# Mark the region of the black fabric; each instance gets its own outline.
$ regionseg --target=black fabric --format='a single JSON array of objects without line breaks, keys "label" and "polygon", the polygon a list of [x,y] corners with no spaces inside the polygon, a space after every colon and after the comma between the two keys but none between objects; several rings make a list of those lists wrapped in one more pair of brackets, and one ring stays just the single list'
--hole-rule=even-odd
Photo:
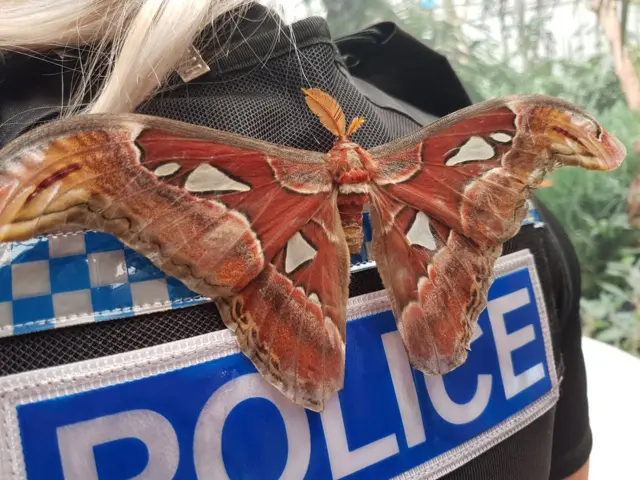
[{"label": "black fabric", "polygon": [[[27,130],[43,122],[56,118],[59,112],[59,106],[63,100],[68,100],[68,91],[67,87],[71,81],[71,70],[65,68],[65,64],[57,54],[45,55],[31,55],[12,53],[3,54],[3,61],[0,65],[0,147],[4,145]],[[63,99],[60,98],[63,91]]]},{"label": "black fabric", "polygon": [[[186,85],[175,75],[169,80],[172,87],[140,106],[139,111],[244,134],[284,145],[321,151],[329,150],[333,139],[307,110],[300,93],[301,87],[320,87],[339,100],[348,117],[361,115],[367,118],[367,128],[360,129],[353,139],[368,149],[412,132],[429,121],[468,105],[470,101],[447,60],[389,22],[332,42],[325,21],[314,17],[288,27],[281,24],[278,18],[257,7],[246,14],[241,32],[230,30],[228,37],[214,41],[209,32],[204,32],[199,46],[212,67],[211,72]],[[579,297],[579,271],[575,254],[560,225],[541,204],[547,226],[543,228],[526,227],[506,246],[505,253],[530,248],[536,256],[537,268],[543,282],[552,330],[555,357],[562,376],[560,401],[554,409],[482,455],[449,474],[446,478],[501,479],[530,479],[561,478],[574,472],[587,460],[591,447],[584,367],[580,346]],[[104,356],[197,335],[223,328],[214,306],[208,305],[139,317],[0,339],[0,375]],[[0,65],[0,142],[2,146],[37,123],[55,118],[59,106],[68,96],[62,85],[73,85],[74,55],[61,60],[55,53],[38,58],[17,54],[6,55],[4,66]],[[375,271],[359,273],[352,278],[352,296],[382,288]],[[226,55],[213,55],[214,47],[218,51],[222,41]]]},{"label": "black fabric", "polygon": [[[359,114],[367,119],[367,129],[361,129],[353,136],[354,140],[366,148],[384,143],[419,128],[420,124],[404,113],[398,103],[396,110],[375,105],[361,92],[357,90],[344,72],[325,22],[319,18],[311,18],[296,24],[295,32],[284,31],[277,35],[272,31],[252,37],[251,49],[247,46],[245,56],[252,52],[254,61],[260,59],[267,63],[267,69],[255,64],[232,68],[228,58],[213,58],[211,73],[188,84],[179,86],[139,108],[141,113],[167,117],[238,133],[283,145],[312,150],[329,151],[334,140],[330,133],[317,121],[302,100],[301,88],[317,87],[329,92],[337,99],[348,118]],[[296,46],[302,54],[296,55],[291,46],[292,37],[296,39]],[[284,117],[296,121],[281,121]],[[236,57],[241,54],[234,50]]]},{"label": "black fabric", "polygon": [[537,419],[525,428],[517,432],[504,441],[499,443],[491,449],[453,472],[441,478],[445,480],[465,480],[469,479],[478,480],[540,480],[548,478],[557,478],[549,476],[549,466],[552,460],[552,442],[542,440],[549,438],[554,429],[554,423],[557,417],[555,409],[551,410]]},{"label": "black fabric", "polygon": [[447,59],[390,22],[385,22],[373,26],[363,31],[337,40],[338,47],[343,54],[351,74],[364,79],[381,90],[398,99],[405,101],[423,111],[441,117],[467,106],[471,103],[470,99]]},{"label": "black fabric", "polygon": [[1,338],[0,343],[0,376],[12,374],[97,358],[193,337],[225,328],[214,304],[207,304],[192,308],[179,309],[146,316],[142,322],[139,316],[120,320],[79,325],[57,330],[47,330],[30,334]]},{"label": "black fabric", "polygon": [[580,468],[587,460],[592,448],[592,442],[587,397],[587,380],[581,340],[580,301],[581,280],[579,262],[577,256],[565,231],[550,211],[539,201],[537,209],[548,226],[549,234],[545,238],[547,245],[546,250],[550,252],[558,252],[554,257],[555,261],[562,262],[561,269],[564,275],[554,277],[555,302],[557,306],[559,322],[558,343],[553,346],[561,352],[560,373],[562,377],[561,394],[556,410],[556,418],[553,434],[553,448],[550,478],[555,479],[565,478]]}]

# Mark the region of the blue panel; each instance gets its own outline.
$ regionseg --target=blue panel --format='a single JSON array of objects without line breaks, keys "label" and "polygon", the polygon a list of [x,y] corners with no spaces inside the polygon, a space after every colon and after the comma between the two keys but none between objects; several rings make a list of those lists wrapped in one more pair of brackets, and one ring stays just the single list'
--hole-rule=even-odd
[{"label": "blue panel", "polygon": [[125,251],[125,259],[126,261],[128,278],[130,282],[135,282],[164,278],[167,276],[163,272],[156,267],[145,257],[127,248]]},{"label": "blue panel", "polygon": [[[53,304],[53,298],[50,294],[27,298],[17,299],[13,301],[14,333],[21,333],[52,328],[55,326],[51,321],[54,315]],[[48,320],[48,322],[43,321]]]},{"label": "blue panel", "polygon": [[175,301],[183,302],[187,299],[192,299],[201,297],[200,295],[194,292],[187,287],[180,281],[170,276],[167,280],[167,286],[168,290],[169,298],[172,302],[177,302]]},{"label": "blue panel", "polygon": [[[99,479],[108,478],[118,478],[125,479],[133,478],[140,474],[146,466],[149,459],[148,451],[145,444],[140,440],[133,438],[126,438],[115,441],[104,443],[94,447],[95,462]],[[117,458],[117,463],[112,460]]]},{"label": "blue panel", "polygon": [[369,212],[364,212],[363,215],[363,225],[364,243],[366,244],[371,242],[372,240],[372,229]]},{"label": "blue panel", "polygon": [[51,289],[52,293],[57,293],[83,290],[91,288],[87,255],[75,255],[58,258],[52,258],[49,262],[49,269],[51,281]]},{"label": "blue panel", "polygon": [[49,259],[49,248],[48,239],[36,238],[25,241],[13,243],[11,246],[11,259],[12,263],[22,263]]},{"label": "blue panel", "polygon": [[91,253],[111,251],[124,249],[124,245],[115,237],[105,233],[89,231],[85,233],[85,237],[86,253]]},{"label": "blue panel", "polygon": [[[348,322],[345,386],[338,396],[342,418],[340,424],[350,452],[386,438],[397,442],[397,451],[354,469],[348,478],[379,479],[392,477],[438,457],[507,420],[517,423],[516,415],[552,389],[552,385],[540,314],[536,305],[529,268],[523,268],[495,280],[488,297],[495,307],[491,319],[485,310],[479,320],[481,333],[473,343],[467,363],[442,378],[444,388],[437,392],[432,383],[441,377],[429,377],[429,391],[424,376],[415,370],[407,378],[409,388],[415,388],[420,410],[411,424],[423,429],[424,439],[410,446],[400,413],[402,409],[395,391],[387,349],[390,340],[399,340],[392,313],[384,312]],[[220,396],[233,391],[238,381],[255,372],[251,362],[240,353],[165,373],[129,381],[116,385],[18,406],[18,416],[28,476],[31,480],[63,478],[57,431],[60,427],[133,411],[150,411],[162,416],[175,432],[179,450],[179,464],[174,479],[195,479],[195,433],[206,403],[210,410]],[[336,438],[328,438],[319,414],[308,411],[302,413],[303,429],[310,429],[310,458],[293,458],[289,448],[287,427],[277,407],[265,399],[250,399],[250,393],[239,391],[239,400],[231,404],[217,404],[221,422],[219,448],[212,439],[205,450],[207,459],[220,458],[230,478],[268,479],[280,477],[286,465],[294,461],[308,461],[305,479],[329,479],[332,474],[328,444],[335,447]],[[128,439],[94,447],[94,458],[101,480],[129,478],[139,473],[149,459],[148,451]],[[531,339],[523,347],[510,351],[505,338],[515,331],[525,332]],[[483,403],[473,410],[465,404],[478,398],[480,378],[491,379]],[[508,380],[536,366],[541,376],[534,382],[512,382]],[[409,369],[406,360],[396,356],[394,362],[404,361],[404,370]],[[133,421],[131,437],[135,437],[136,425]]]},{"label": "blue panel", "polygon": [[[244,401],[238,405],[229,413],[222,432],[222,457],[225,465],[228,465],[227,473],[231,479],[252,478],[279,479],[285,467],[288,453],[286,429],[279,411],[269,400],[257,398],[253,398]],[[256,462],[256,452],[260,452],[263,457],[270,459],[266,462]],[[265,436],[262,432],[269,432],[269,437]]]},{"label": "blue panel", "polygon": [[91,288],[92,302],[96,320],[104,320],[110,318],[119,318],[127,315],[109,315],[112,313],[118,313],[122,309],[130,309],[133,305],[130,284],[115,284],[106,286]]},{"label": "blue panel", "polygon": [[8,301],[12,300],[12,270],[10,264],[5,266],[0,266],[0,302]]}]

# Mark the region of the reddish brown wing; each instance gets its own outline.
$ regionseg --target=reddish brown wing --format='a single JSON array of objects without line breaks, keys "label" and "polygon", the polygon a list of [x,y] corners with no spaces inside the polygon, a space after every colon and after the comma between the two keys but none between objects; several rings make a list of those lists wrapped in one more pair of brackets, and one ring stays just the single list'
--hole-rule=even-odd
[{"label": "reddish brown wing", "polygon": [[266,378],[294,402],[312,410],[322,411],[325,401],[342,388],[344,374],[346,301],[348,294],[349,256],[337,209],[336,198],[334,195],[329,202],[325,203],[309,222],[301,228],[258,277],[234,297],[216,301],[223,315],[231,320],[228,325],[234,324],[240,346]]},{"label": "reddish brown wing", "polygon": [[[346,245],[340,229],[336,227],[336,198],[323,154],[283,148],[262,142],[168,120],[135,115],[78,117],[39,128],[12,143],[0,152],[0,241],[22,240],[40,234],[81,227],[101,230],[112,234],[199,293],[218,300],[220,306],[235,304],[236,309],[221,308],[225,324],[238,332],[239,345],[271,382],[296,401],[321,406],[324,399],[342,386],[344,356],[344,331],[348,276]],[[250,327],[242,322],[252,317]]]},{"label": "reddish brown wing", "polygon": [[625,157],[624,147],[591,117],[567,102],[540,96],[517,96],[480,104],[447,117],[400,141],[369,151],[378,166],[371,194],[373,227],[373,255],[392,300],[398,327],[413,365],[428,374],[444,374],[464,362],[474,323],[484,307],[494,264],[501,252],[503,243],[517,233],[527,212],[526,202],[548,172],[563,165],[572,165],[594,170],[609,170],[617,167]]}]

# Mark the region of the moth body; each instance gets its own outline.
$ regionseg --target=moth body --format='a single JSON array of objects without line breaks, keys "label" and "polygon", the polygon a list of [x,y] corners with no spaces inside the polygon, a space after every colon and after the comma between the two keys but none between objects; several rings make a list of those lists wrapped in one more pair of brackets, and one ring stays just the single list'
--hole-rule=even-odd
[{"label": "moth body", "polygon": [[328,167],[338,191],[338,209],[350,254],[359,253],[364,237],[362,223],[364,206],[369,202],[369,192],[372,170],[375,166],[375,162],[363,148],[348,139],[338,139],[328,154],[327,159]]}]

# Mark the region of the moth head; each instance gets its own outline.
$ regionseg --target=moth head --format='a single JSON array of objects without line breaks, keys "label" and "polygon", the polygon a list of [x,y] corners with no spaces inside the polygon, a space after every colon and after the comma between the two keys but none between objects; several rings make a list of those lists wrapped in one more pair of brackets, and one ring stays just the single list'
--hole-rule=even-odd
[{"label": "moth head", "polygon": [[543,128],[544,136],[549,143],[549,150],[555,159],[565,165],[578,165],[588,169],[597,170],[611,170],[619,166],[626,154],[626,150],[624,146],[615,136],[608,132],[590,115],[572,105],[564,103],[535,109],[533,124],[544,126]]}]

